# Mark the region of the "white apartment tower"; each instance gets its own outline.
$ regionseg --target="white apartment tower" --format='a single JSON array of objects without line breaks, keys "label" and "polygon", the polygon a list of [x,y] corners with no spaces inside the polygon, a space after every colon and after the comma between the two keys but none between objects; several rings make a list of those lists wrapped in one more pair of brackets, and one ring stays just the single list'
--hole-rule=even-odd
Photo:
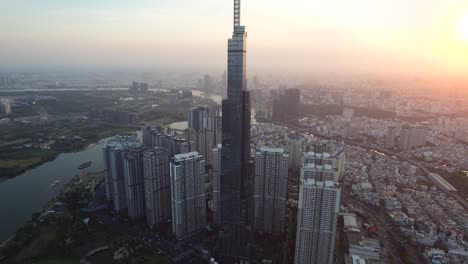
[{"label": "white apartment tower", "polygon": [[261,148],[255,155],[255,167],[254,190],[254,227],[257,231],[270,234],[283,234],[286,214],[287,192],[288,174],[289,154],[286,154],[283,149],[277,148]]},{"label": "white apartment tower", "polygon": [[340,189],[337,184],[332,181],[317,181],[313,179],[301,180],[299,195],[296,244],[295,261],[296,264],[329,264],[333,263],[333,259],[337,220],[339,211],[340,195]]},{"label": "white apartment tower", "polygon": [[[322,141],[317,144],[311,147],[308,152],[303,153],[302,158],[302,163],[301,174],[305,173],[304,172],[304,167],[307,167],[307,171],[315,170],[318,177],[313,177],[314,179],[321,180],[331,180],[337,182],[344,176],[345,170],[346,156],[344,151],[343,144],[338,144],[334,142],[330,141]],[[333,178],[329,178],[329,174],[333,174]]]},{"label": "white apartment tower", "polygon": [[206,202],[205,179],[205,161],[202,155],[197,152],[191,152],[189,153],[179,154],[175,155],[170,164],[171,188],[172,220],[172,228],[173,232],[178,239],[192,235],[202,230],[206,225]]}]

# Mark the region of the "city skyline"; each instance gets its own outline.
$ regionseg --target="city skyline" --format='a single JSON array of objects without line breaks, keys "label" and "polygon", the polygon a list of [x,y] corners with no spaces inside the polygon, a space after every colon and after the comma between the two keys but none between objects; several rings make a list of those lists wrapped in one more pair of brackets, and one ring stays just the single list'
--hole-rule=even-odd
[{"label": "city skyline", "polygon": [[[399,74],[410,75],[415,74],[441,76],[461,76],[468,68],[468,51],[467,28],[468,4],[461,1],[415,1],[410,4],[400,0],[389,3],[376,3],[366,0],[341,3],[337,0],[321,3],[299,0],[289,6],[280,1],[269,1],[263,0],[243,3],[246,8],[242,18],[246,24],[252,24],[251,29],[255,34],[249,35],[249,46],[252,53],[248,62],[252,69],[283,70],[302,74],[313,73]],[[208,1],[197,3],[190,1],[81,1],[77,3],[65,3],[50,0],[33,3],[23,0],[12,3],[1,3],[6,14],[0,18],[0,32],[5,40],[0,53],[3,63],[0,67],[28,67],[32,66],[55,67],[171,67],[192,68],[203,67],[224,69],[225,49],[222,40],[228,31],[230,20],[230,2]],[[30,43],[34,43],[33,50]]]},{"label": "city skyline", "polygon": [[[463,14],[463,0],[414,0],[409,3],[400,0],[384,3],[368,0],[357,0],[350,2],[296,0],[287,4],[279,0],[227,1],[149,0],[84,0],[76,3],[56,0],[18,1],[4,5],[9,8],[0,19],[0,36],[5,28],[8,33],[0,54],[8,54],[0,67],[0,211],[7,212],[0,222],[0,263],[201,263],[222,264],[272,263],[323,264],[346,263],[468,263],[468,102],[467,91],[455,74],[465,74],[464,45],[468,46],[468,13]],[[9,58],[19,63],[35,61],[41,70],[19,70]],[[255,67],[267,65],[276,72],[261,73]],[[52,70],[61,59],[71,64]],[[160,68],[145,69],[149,61]],[[207,66],[219,68],[215,72],[205,71]],[[182,61],[185,69],[171,67]],[[218,45],[224,47],[221,58]]]}]

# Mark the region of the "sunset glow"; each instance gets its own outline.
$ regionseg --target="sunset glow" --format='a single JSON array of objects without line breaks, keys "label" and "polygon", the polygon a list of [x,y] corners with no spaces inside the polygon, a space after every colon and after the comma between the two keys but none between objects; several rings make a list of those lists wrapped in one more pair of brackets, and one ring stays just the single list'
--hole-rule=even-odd
[{"label": "sunset glow", "polygon": [[459,24],[459,30],[460,34],[463,39],[463,40],[468,42],[468,14],[466,14],[460,19]]},{"label": "sunset glow", "polygon": [[[296,0],[292,6],[278,0],[243,1],[244,11],[241,22],[250,25],[249,44],[251,54],[247,57],[251,69],[256,71],[285,70],[304,75],[333,72],[387,74],[391,72],[395,74],[464,75],[468,68],[465,49],[468,42],[468,6],[456,0],[441,1],[437,0],[407,2],[403,0],[387,1],[356,0],[351,2],[335,0],[323,2]],[[6,15],[0,17],[0,34],[2,43],[0,67],[26,67],[40,64],[52,67],[119,67],[123,65],[142,68],[163,67],[178,67],[224,69],[225,42],[229,34],[231,7],[230,1],[208,0],[202,2],[196,1],[140,0],[130,1],[86,0],[78,2],[47,0],[32,3],[26,0],[18,0],[1,4]],[[20,13],[25,19],[19,19]]]}]

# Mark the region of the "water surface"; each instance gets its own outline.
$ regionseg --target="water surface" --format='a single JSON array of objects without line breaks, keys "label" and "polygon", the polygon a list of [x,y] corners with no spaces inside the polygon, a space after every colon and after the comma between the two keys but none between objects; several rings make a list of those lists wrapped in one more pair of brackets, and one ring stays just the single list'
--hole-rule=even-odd
[{"label": "water surface", "polygon": [[[53,161],[45,163],[20,175],[0,183],[0,210],[1,214],[0,223],[0,244],[16,232],[17,229],[24,225],[25,222],[31,219],[32,214],[39,211],[50,200],[61,191],[62,187],[74,177],[82,172],[89,171],[103,171],[102,150],[101,152],[103,142],[85,150],[73,153],[65,153],[61,154]],[[84,170],[79,170],[77,166],[88,161],[92,161],[92,165]],[[53,186],[52,185],[55,181],[61,181]]]}]

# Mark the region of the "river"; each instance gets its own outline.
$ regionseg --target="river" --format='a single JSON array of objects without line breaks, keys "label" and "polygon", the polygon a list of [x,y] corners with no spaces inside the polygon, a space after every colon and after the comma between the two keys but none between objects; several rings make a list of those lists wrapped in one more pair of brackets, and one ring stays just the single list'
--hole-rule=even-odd
[{"label": "river", "polygon": [[[102,143],[82,151],[71,153],[64,153],[59,155],[55,160],[48,162],[15,177],[5,181],[0,184],[0,211],[2,215],[0,222],[0,244],[14,234],[18,228],[22,227],[26,221],[30,220],[32,214],[42,209],[48,201],[60,192],[64,185],[68,183],[73,177],[84,171],[94,172],[103,170],[102,149]],[[86,169],[80,171],[77,166],[88,161],[92,161],[92,165]],[[61,181],[57,185],[51,186],[57,180]]]}]

